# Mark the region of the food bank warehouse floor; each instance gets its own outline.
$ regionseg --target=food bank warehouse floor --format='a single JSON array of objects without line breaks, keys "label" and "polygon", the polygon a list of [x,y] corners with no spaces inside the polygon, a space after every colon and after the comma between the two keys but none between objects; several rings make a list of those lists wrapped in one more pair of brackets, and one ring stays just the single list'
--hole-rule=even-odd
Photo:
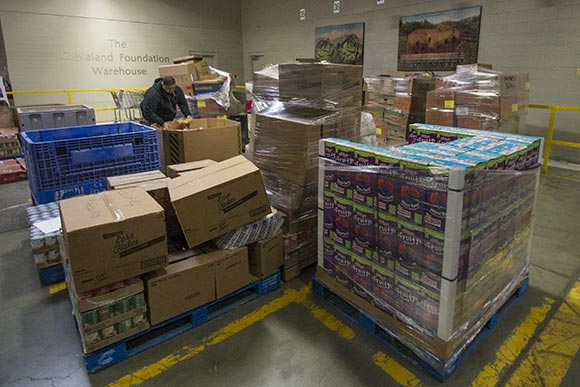
[{"label": "food bank warehouse floor", "polygon": [[578,250],[580,167],[578,65],[571,42],[556,43],[559,36],[579,36],[578,3],[536,4],[523,1],[413,2],[286,1],[246,0],[203,4],[199,1],[58,2],[0,2],[0,311],[0,385],[12,386],[524,386],[576,386],[580,370],[580,256]]}]

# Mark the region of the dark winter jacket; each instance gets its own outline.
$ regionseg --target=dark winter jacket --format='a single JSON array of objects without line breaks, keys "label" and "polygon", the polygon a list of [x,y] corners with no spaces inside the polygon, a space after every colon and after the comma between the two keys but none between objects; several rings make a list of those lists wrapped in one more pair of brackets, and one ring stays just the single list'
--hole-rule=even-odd
[{"label": "dark winter jacket", "polygon": [[142,113],[143,119],[151,124],[155,123],[161,125],[165,122],[174,120],[176,115],[176,105],[178,105],[184,115],[187,116],[191,115],[189,107],[182,89],[178,86],[176,87],[174,95],[167,93],[162,87],[161,82],[162,78],[157,78],[154,83],[145,93],[144,98],[140,105]]}]

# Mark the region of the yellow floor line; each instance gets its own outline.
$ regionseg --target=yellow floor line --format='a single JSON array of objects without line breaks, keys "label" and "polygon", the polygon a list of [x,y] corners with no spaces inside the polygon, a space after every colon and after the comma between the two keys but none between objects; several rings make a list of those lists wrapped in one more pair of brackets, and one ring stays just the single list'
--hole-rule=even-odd
[{"label": "yellow floor line", "polygon": [[532,347],[521,364],[516,370],[505,385],[509,387],[516,386],[559,386],[570,366],[574,357],[580,348],[580,281],[577,281],[546,327]]},{"label": "yellow floor line", "polygon": [[[381,352],[379,352],[372,357],[377,366],[398,383],[404,386],[418,387],[422,385],[419,379],[410,371],[398,362]],[[350,327],[343,323],[332,314],[323,308],[313,303],[306,298],[302,303],[308,308],[313,316],[329,329],[335,332],[341,337],[348,340],[354,338],[356,334]]]},{"label": "yellow floor line", "polygon": [[396,381],[402,386],[413,387],[417,387],[422,386],[421,381],[411,372],[399,363],[382,352],[377,352],[373,357],[375,364]]},{"label": "yellow floor line", "polygon": [[202,344],[195,346],[186,346],[154,363],[147,365],[136,371],[126,375],[111,383],[106,387],[127,387],[139,385],[146,381],[159,375],[179,363],[195,356],[203,351],[208,347],[216,345],[237,333],[294,302],[302,302],[311,291],[311,286],[306,286],[298,291],[291,289],[286,289],[283,295],[271,301],[267,304],[235,321],[202,340]]},{"label": "yellow floor line", "polygon": [[313,316],[329,329],[337,333],[341,337],[345,339],[349,340],[355,337],[355,333],[350,327],[343,323],[333,315],[324,309],[314,304],[308,300],[304,300],[302,303],[307,307]]},{"label": "yellow floor line", "polygon": [[551,309],[554,300],[550,298],[545,298],[543,305],[536,307],[532,307],[529,313],[521,324],[516,327],[502,344],[497,352],[494,362],[485,366],[480,372],[471,384],[472,387],[495,386],[498,384],[504,370],[508,369],[519,356],[534,334],[539,324],[543,322],[547,314]]},{"label": "yellow floor line", "polygon": [[54,294],[59,292],[67,288],[66,282],[61,282],[50,286],[49,287],[48,289],[50,294]]},{"label": "yellow floor line", "polygon": [[580,178],[573,177],[569,176],[561,175],[547,172],[546,175],[549,176],[555,177],[567,180],[576,182],[580,182]]}]

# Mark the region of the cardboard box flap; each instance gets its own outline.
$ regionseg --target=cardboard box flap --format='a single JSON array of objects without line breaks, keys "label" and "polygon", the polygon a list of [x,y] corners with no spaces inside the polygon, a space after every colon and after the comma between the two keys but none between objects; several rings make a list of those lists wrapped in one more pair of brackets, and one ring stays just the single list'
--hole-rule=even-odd
[{"label": "cardboard box flap", "polygon": [[201,169],[217,164],[217,162],[212,160],[207,159],[207,160],[196,161],[192,162],[170,165],[166,168],[176,174]]},{"label": "cardboard box flap", "polygon": [[244,156],[240,155],[226,160],[221,162],[210,165],[205,168],[197,170],[185,172],[178,177],[171,180],[168,184],[170,191],[179,187],[187,184],[191,181],[197,180],[205,177],[211,175],[227,170],[237,165],[238,165],[250,162]]},{"label": "cardboard box flap", "polygon": [[151,171],[133,174],[127,175],[116,176],[108,177],[107,180],[108,186],[114,188],[121,185],[133,184],[148,181],[167,178],[161,171],[155,170],[156,171]]},{"label": "cardboard box flap", "polygon": [[174,181],[182,178],[179,177],[170,182],[170,196],[172,201],[174,202],[186,197],[190,196],[216,186],[229,183],[232,179],[241,177],[258,171],[258,168],[250,162],[239,164],[212,174],[207,174],[202,178],[192,179],[191,176],[183,176],[186,181],[181,184],[172,185]]},{"label": "cardboard box flap", "polygon": [[108,191],[93,195],[81,196],[63,200],[59,202],[63,229],[69,233],[77,230],[116,222],[131,218],[148,215],[152,212],[163,212],[163,208],[141,187],[136,187],[119,190]]}]

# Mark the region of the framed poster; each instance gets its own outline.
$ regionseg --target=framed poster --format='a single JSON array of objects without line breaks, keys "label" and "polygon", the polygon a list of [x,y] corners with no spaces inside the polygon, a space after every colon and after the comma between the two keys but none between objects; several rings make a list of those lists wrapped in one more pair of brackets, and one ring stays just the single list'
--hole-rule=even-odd
[{"label": "framed poster", "polygon": [[364,52],[364,23],[353,23],[340,25],[320,27],[315,27],[315,59],[318,61],[326,61],[334,63],[363,65]]},{"label": "framed poster", "polygon": [[401,17],[399,23],[398,64],[398,71],[454,71],[457,65],[477,63],[477,59],[481,16],[481,6],[472,7],[418,15]]}]

